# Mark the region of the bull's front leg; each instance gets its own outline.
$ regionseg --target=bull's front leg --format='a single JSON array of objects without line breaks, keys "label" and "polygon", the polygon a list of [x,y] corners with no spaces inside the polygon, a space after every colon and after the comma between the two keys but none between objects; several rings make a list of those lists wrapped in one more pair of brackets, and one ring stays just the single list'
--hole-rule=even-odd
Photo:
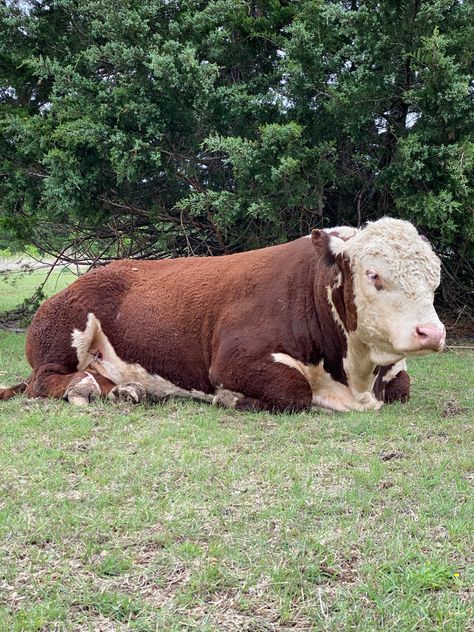
[{"label": "bull's front leg", "polygon": [[266,358],[254,358],[246,355],[228,354],[224,348],[216,356],[211,366],[210,373],[211,382],[216,386],[216,392],[213,403],[222,406],[239,410],[258,410],[274,412],[295,412],[310,409],[312,400],[312,395],[310,387],[305,377],[287,366],[275,363],[269,354]]},{"label": "bull's front leg", "polygon": [[401,371],[385,385],[384,400],[387,403],[392,403],[399,400],[401,403],[405,403],[409,400],[410,394],[410,376],[405,370]]},{"label": "bull's front leg", "polygon": [[409,400],[410,392],[410,378],[406,370],[406,361],[404,359],[399,362],[388,366],[378,367],[377,376],[375,381],[373,390],[375,395],[378,399],[387,403],[392,403],[398,401],[405,403]]},{"label": "bull's front leg", "polygon": [[312,407],[340,412],[357,411],[371,411],[378,410],[384,402],[378,400],[370,391],[356,392],[348,386],[337,381],[325,370],[323,361],[316,365],[305,364],[289,355],[282,353],[274,353],[273,357],[274,361],[285,365],[294,369],[303,375],[310,386],[312,394]]},{"label": "bull's front leg", "polygon": [[347,386],[333,381],[333,383],[329,388],[325,387],[317,390],[313,393],[313,406],[339,412],[357,411],[362,412],[374,411],[378,410],[382,407],[383,402],[378,400],[372,393],[366,392],[358,394],[354,394]]}]

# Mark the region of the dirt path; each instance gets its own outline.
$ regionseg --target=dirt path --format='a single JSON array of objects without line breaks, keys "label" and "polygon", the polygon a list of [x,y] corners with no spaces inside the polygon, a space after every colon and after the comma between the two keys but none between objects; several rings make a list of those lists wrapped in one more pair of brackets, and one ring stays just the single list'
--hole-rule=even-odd
[{"label": "dirt path", "polygon": [[7,258],[0,258],[0,273],[6,273],[16,271],[46,268],[50,267],[54,261],[38,261],[30,257],[23,255],[15,257]]},{"label": "dirt path", "polygon": [[16,257],[0,258],[0,274],[7,274],[10,272],[18,272],[44,269],[47,270],[55,263],[58,270],[66,266],[72,270],[70,271],[83,273],[87,270],[89,266],[78,266],[70,264],[64,261],[57,262],[55,258],[47,258],[40,260],[38,260],[26,255],[19,255]]}]

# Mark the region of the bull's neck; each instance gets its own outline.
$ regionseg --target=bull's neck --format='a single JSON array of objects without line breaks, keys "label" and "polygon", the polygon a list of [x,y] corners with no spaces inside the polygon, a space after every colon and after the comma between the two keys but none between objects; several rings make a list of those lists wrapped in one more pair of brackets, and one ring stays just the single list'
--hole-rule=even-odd
[{"label": "bull's neck", "polygon": [[347,380],[343,364],[343,360],[347,352],[347,337],[343,329],[334,317],[333,308],[328,300],[328,288],[335,279],[337,272],[334,267],[327,264],[323,257],[314,257],[309,267],[308,292],[312,299],[308,301],[308,324],[311,340],[311,352],[310,363],[317,364],[323,359],[325,370],[329,372],[334,379],[346,385]]},{"label": "bull's neck", "polygon": [[376,365],[371,356],[371,350],[361,339],[357,330],[348,332],[338,313],[332,300],[331,287],[338,282],[339,269],[326,264],[324,260],[315,258],[310,271],[313,284],[311,290],[314,300],[312,307],[314,311],[312,315],[308,320],[312,339],[312,361],[316,362],[323,359],[325,368],[336,380],[348,385],[353,393],[357,394],[372,391],[375,379],[375,373]]}]

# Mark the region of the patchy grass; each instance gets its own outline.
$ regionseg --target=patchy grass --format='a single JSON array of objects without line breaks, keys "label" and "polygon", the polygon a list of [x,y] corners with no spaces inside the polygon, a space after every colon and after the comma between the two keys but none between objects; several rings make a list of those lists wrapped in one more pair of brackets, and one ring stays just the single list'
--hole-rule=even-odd
[{"label": "patchy grass", "polygon": [[[474,384],[472,352],[452,352],[410,361],[414,395],[409,404],[385,407],[378,413],[273,415],[235,413],[192,403],[170,402],[162,406],[114,406],[102,402],[81,410],[61,402],[18,399],[0,403],[0,630],[15,630],[238,630],[394,630],[470,630],[473,625],[474,546],[473,537],[473,440]],[[23,354],[24,335],[0,331],[0,381],[9,383],[28,373]]]}]

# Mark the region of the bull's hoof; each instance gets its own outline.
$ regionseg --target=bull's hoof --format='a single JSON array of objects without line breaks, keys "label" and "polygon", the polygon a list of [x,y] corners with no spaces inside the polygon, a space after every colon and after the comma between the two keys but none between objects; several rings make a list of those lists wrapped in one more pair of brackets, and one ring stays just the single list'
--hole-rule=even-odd
[{"label": "bull's hoof", "polygon": [[137,382],[130,382],[125,384],[115,386],[108,394],[109,399],[114,402],[121,402],[137,404],[144,401],[146,398],[146,394],[145,390],[141,384]]},{"label": "bull's hoof", "polygon": [[88,404],[100,396],[100,388],[94,377],[88,373],[85,374],[72,379],[68,386],[64,395],[64,399],[67,399],[71,404],[80,406]]},{"label": "bull's hoof", "polygon": [[243,396],[242,394],[226,389],[222,388],[218,388],[213,398],[212,403],[215,406],[220,406],[226,408],[236,408],[238,402]]},{"label": "bull's hoof", "polygon": [[375,411],[380,409],[384,402],[377,400],[372,393],[368,392],[360,393],[355,395],[346,387],[338,389],[337,393],[327,393],[322,395],[313,395],[312,409],[322,408],[331,411],[338,412],[361,411]]},{"label": "bull's hoof", "polygon": [[356,399],[360,407],[356,409],[363,411],[376,411],[380,409],[383,405],[383,401],[378,400],[373,394],[369,392],[365,392],[356,396]]}]

